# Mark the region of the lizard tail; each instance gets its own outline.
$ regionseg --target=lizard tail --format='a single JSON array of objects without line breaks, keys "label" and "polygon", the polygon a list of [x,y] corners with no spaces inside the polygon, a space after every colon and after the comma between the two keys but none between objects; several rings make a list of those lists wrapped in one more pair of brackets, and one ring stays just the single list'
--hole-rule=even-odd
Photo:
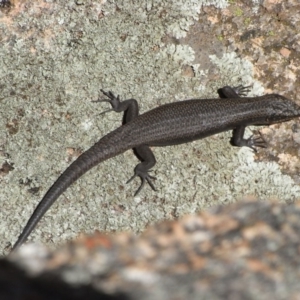
[{"label": "lizard tail", "polygon": [[[121,131],[117,129],[102,138],[93,146],[81,155],[67,168],[50,188],[35,209],[18,239],[14,245],[12,250],[14,250],[23,244],[27,238],[36,226],[37,224],[50,207],[65,190],[80,177],[94,166],[131,148],[127,143],[124,143],[124,138]],[[123,143],[119,141],[123,139]]]}]

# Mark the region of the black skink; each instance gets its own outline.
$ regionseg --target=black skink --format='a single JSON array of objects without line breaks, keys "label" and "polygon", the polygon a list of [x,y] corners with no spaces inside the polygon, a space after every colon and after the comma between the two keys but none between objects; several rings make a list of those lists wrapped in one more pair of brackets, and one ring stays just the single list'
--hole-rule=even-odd
[{"label": "black skink", "polygon": [[27,238],[42,217],[59,196],[74,182],[87,171],[101,162],[124,152],[129,149],[134,149],[141,162],[134,168],[134,175],[129,181],[138,176],[143,180],[136,194],[141,190],[146,180],[154,190],[152,182],[153,177],[148,174],[149,170],[155,165],[156,160],[149,146],[166,146],[190,142],[199,139],[228,130],[233,130],[233,137],[231,143],[236,146],[246,146],[252,148],[265,146],[264,140],[260,137],[244,139],[245,126],[252,125],[267,125],[287,121],[300,116],[300,107],[292,101],[280,95],[273,94],[257,97],[239,97],[245,93],[246,89],[242,87],[235,88],[225,87],[218,91],[222,98],[208,99],[196,99],[166,104],[153,109],[143,114],[139,115],[137,100],[131,99],[122,101],[111,92],[107,93],[101,90],[109,99],[105,100],[111,104],[113,111],[124,112],[124,125],[120,127],[103,137],[93,146],[81,155],[68,167],[51,187],[36,208],[14,246],[13,250],[19,247]]}]

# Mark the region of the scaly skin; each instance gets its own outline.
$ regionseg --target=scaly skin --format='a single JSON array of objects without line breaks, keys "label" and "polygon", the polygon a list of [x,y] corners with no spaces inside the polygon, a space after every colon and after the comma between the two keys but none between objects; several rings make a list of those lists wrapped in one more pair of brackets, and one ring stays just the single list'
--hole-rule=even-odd
[{"label": "scaly skin", "polygon": [[[13,248],[18,248],[27,238],[42,217],[50,207],[65,190],[82,175],[96,165],[129,149],[134,149],[141,162],[135,167],[134,174],[130,181],[136,176],[141,177],[142,183],[136,194],[140,191],[146,180],[154,190],[149,171],[156,163],[155,158],[149,146],[166,146],[190,142],[199,139],[224,131],[233,130],[232,144],[236,146],[246,146],[252,148],[265,146],[264,141],[258,138],[243,139],[245,127],[249,125],[267,125],[287,121],[300,116],[300,106],[282,96],[275,94],[271,94],[259,97],[239,97],[235,90],[229,87],[224,87],[221,91],[225,99],[197,99],[171,103],[158,107],[138,116],[138,106],[136,100],[132,99],[121,101],[111,93],[102,92],[109,98],[108,102],[112,105],[112,110],[119,112],[125,112],[125,124],[102,138],[93,146],[71,164],[50,188],[36,208]],[[245,89],[238,87],[237,92],[243,94]]]}]

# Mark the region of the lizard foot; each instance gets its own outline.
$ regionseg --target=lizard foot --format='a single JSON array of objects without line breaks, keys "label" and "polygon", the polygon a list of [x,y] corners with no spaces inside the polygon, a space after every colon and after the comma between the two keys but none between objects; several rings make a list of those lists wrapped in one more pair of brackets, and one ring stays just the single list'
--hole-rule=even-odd
[{"label": "lizard foot", "polygon": [[248,139],[245,140],[245,146],[249,147],[250,148],[255,152],[257,152],[257,149],[254,147],[266,148],[267,146],[267,144],[261,133],[259,131],[259,136],[255,137],[254,138],[252,134]]},{"label": "lizard foot", "polygon": [[147,173],[151,171],[145,171],[137,170],[137,168],[135,169],[135,173],[126,183],[126,184],[130,183],[134,178],[138,176],[140,177],[142,182],[140,186],[135,193],[134,196],[137,196],[144,186],[145,182],[146,180],[151,187],[155,192],[156,190],[151,180],[156,180],[156,177],[150,175]]},{"label": "lizard foot", "polygon": [[247,86],[239,85],[235,87],[233,87],[233,90],[240,96],[246,96],[250,91],[251,86]]},{"label": "lizard foot", "polygon": [[107,92],[101,89],[100,91],[106,96],[110,99],[98,99],[91,102],[107,102],[111,104],[112,108],[102,112],[98,115],[101,115],[111,111],[118,111],[119,106],[120,108],[120,103],[121,103],[119,95],[117,96],[114,95],[111,91]]}]

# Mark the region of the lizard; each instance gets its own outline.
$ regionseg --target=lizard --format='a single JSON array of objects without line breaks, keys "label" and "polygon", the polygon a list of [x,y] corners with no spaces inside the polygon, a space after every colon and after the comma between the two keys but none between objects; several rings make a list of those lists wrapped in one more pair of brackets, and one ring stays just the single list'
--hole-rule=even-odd
[{"label": "lizard", "polygon": [[137,176],[141,178],[141,184],[134,196],[140,192],[146,181],[154,191],[155,189],[152,180],[156,178],[148,174],[156,163],[155,157],[150,147],[155,146],[167,146],[191,142],[209,136],[229,130],[233,130],[231,144],[239,147],[246,146],[256,151],[256,147],[267,147],[262,137],[254,137],[244,138],[245,128],[250,125],[268,125],[287,121],[300,116],[300,107],[294,102],[278,94],[270,94],[254,97],[244,97],[248,87],[239,86],[235,88],[227,86],[218,90],[220,98],[208,99],[193,99],[164,104],[140,115],[138,104],[134,98],[121,101],[119,96],[115,96],[111,91],[107,92],[100,90],[107,98],[95,102],[108,102],[112,107],[107,111],[124,112],[123,125],[104,136],[90,148],[79,156],[58,178],[50,188],[35,209],[12,249],[14,250],[24,243],[39,221],[50,207],[67,188],[86,172],[103,161],[118,155],[132,148],[141,162],[134,168],[134,174],[127,183],[131,182]]}]

